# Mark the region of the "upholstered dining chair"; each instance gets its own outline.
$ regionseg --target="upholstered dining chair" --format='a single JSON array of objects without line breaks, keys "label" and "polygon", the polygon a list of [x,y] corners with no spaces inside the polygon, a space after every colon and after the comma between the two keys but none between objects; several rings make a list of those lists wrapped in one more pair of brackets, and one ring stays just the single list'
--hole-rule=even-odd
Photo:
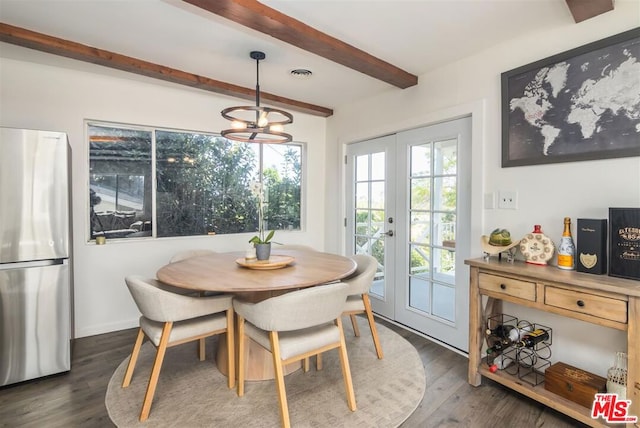
[{"label": "upholstered dining chair", "polygon": [[349,410],[356,411],[356,404],[341,319],[341,314],[347,297],[348,285],[340,283],[334,283],[295,291],[254,303],[244,302],[235,298],[233,303],[238,319],[238,356],[239,360],[238,375],[238,396],[244,396],[244,387],[245,369],[244,365],[245,337],[252,339],[272,354],[282,425],[286,428],[290,427],[290,423],[283,371],[283,366],[332,349],[338,348]]},{"label": "upholstered dining chair", "polygon": [[[231,295],[223,295],[208,297],[195,297],[176,294],[162,289],[158,281],[137,276],[128,276],[124,280],[141,314],[139,330],[125,374],[122,385],[123,388],[129,387],[144,337],[146,336],[157,349],[156,354],[139,417],[140,421],[145,421],[149,415],[161,368],[167,348],[218,334],[226,333],[228,344],[228,364],[229,370],[228,387],[232,389],[235,385],[234,316]],[[205,358],[203,346],[199,356],[202,362]]]},{"label": "upholstered dining chair", "polygon": [[378,359],[383,359],[383,353],[377,331],[368,293],[373,283],[374,276],[377,270],[377,259],[372,256],[364,254],[358,254],[351,257],[357,264],[356,271],[349,277],[341,281],[349,285],[348,297],[343,315],[349,315],[351,320],[355,336],[360,335],[355,315],[362,313],[366,314]]}]

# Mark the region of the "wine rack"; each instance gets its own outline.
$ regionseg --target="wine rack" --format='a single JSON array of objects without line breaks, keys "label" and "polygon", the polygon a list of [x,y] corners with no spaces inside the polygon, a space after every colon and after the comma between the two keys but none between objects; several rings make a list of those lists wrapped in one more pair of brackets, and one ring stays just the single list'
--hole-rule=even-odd
[{"label": "wine rack", "polygon": [[[551,365],[552,328],[541,324],[529,322],[510,315],[501,313],[493,315],[487,318],[487,328],[486,332],[487,354],[486,361],[492,371],[501,370],[513,376],[517,376],[521,380],[533,386],[541,384],[544,380],[544,372]],[[523,343],[535,332],[543,332],[540,337],[544,338],[528,344]]]}]

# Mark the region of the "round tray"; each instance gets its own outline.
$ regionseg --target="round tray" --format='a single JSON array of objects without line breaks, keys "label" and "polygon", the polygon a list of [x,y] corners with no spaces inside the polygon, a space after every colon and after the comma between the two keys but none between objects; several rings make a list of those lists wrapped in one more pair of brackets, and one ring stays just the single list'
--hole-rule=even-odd
[{"label": "round tray", "polygon": [[237,264],[241,266],[249,269],[260,270],[270,270],[283,268],[293,262],[295,258],[290,256],[276,255],[272,255],[268,260],[252,261],[247,262],[245,258],[239,258],[235,260]]}]

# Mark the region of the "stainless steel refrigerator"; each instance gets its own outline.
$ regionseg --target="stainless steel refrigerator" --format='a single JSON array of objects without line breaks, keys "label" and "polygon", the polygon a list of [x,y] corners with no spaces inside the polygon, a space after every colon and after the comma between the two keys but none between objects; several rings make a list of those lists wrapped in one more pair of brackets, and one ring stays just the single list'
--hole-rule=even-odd
[{"label": "stainless steel refrigerator", "polygon": [[69,209],[70,194],[69,165],[70,151],[66,133],[0,128],[0,386],[70,370],[71,309],[70,236],[70,220]]}]

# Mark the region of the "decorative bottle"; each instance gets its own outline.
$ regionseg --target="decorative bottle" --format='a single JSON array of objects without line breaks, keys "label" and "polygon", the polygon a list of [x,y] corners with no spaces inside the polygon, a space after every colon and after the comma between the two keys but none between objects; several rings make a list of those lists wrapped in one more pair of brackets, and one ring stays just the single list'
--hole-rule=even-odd
[{"label": "decorative bottle", "polygon": [[568,217],[564,217],[564,228],[558,250],[558,259],[557,264],[558,268],[566,270],[575,270],[575,256],[576,250],[571,233],[571,219]]}]

